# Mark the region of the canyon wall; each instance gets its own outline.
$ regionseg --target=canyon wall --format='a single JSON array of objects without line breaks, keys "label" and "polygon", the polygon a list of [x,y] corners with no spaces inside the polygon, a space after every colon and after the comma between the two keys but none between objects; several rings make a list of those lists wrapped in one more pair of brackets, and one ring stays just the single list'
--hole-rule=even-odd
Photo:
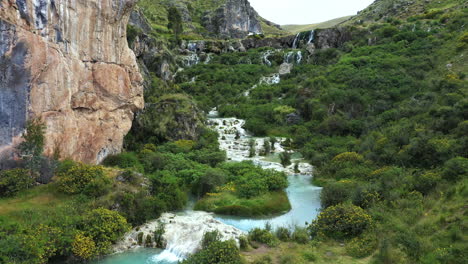
[{"label": "canyon wall", "polygon": [[4,157],[18,141],[24,131],[27,120],[33,118],[41,118],[46,126],[45,134],[46,138],[45,155],[51,155],[58,150],[62,157],[90,163],[100,163],[107,155],[121,152],[123,138],[131,128],[134,112],[144,107],[142,80],[134,54],[128,47],[126,36],[126,27],[130,13],[137,0],[0,0],[0,151]]}]

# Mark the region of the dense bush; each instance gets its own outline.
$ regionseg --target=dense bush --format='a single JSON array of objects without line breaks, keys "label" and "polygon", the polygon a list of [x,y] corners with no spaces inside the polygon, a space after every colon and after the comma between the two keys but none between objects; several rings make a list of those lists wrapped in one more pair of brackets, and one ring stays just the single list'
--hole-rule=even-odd
[{"label": "dense bush", "polygon": [[367,257],[373,253],[376,249],[378,245],[378,241],[374,234],[369,233],[366,233],[354,238],[347,243],[346,246],[346,250],[347,254],[353,257],[358,258],[362,258]]},{"label": "dense bush", "polygon": [[[121,216],[118,212],[112,211],[103,208],[99,208],[91,211],[85,215],[80,229],[83,231],[83,236],[78,237],[81,241],[77,242],[82,249],[85,247],[92,247],[92,243],[85,237],[92,238],[95,244],[95,253],[99,255],[109,253],[110,246],[114,243],[126,232],[130,229],[130,227],[125,218]],[[77,241],[75,237],[75,242]]]},{"label": "dense bush", "polygon": [[334,238],[351,238],[359,235],[369,228],[373,222],[372,218],[362,208],[348,204],[340,204],[338,205],[329,207],[320,213],[317,219],[313,221],[310,227],[311,234],[314,236],[324,236]]},{"label": "dense bush", "polygon": [[242,263],[239,251],[234,241],[226,241],[222,242],[218,241],[215,241],[206,248],[198,252],[191,256],[186,260],[181,263],[184,264],[217,264],[221,263],[226,264],[240,264]]},{"label": "dense bush", "polygon": [[96,197],[106,193],[110,187],[111,182],[109,178],[107,178],[102,167],[98,166],[87,165],[82,163],[74,163],[70,161],[66,161],[59,167],[57,175],[57,182],[59,191],[68,194],[77,194],[81,193]]},{"label": "dense bush", "polygon": [[355,184],[351,181],[347,180],[343,180],[338,182],[328,184],[325,186],[320,194],[320,199],[322,207],[325,208],[339,204],[345,202],[350,199],[353,193],[353,188]]},{"label": "dense bush", "polygon": [[19,192],[30,188],[34,185],[35,181],[31,174],[29,170],[23,169],[13,169],[9,170],[4,170],[0,171],[0,197],[13,196]]},{"label": "dense bush", "polygon": [[458,157],[449,160],[445,163],[444,168],[443,175],[445,179],[450,180],[457,180],[462,178],[468,176],[468,158]]},{"label": "dense bush", "polygon": [[271,247],[273,247],[277,245],[279,241],[278,240],[269,230],[257,228],[255,228],[250,231],[249,232],[249,240],[251,241],[255,241],[261,243],[263,243]]},{"label": "dense bush", "polygon": [[108,166],[116,166],[122,168],[131,168],[142,172],[143,170],[142,166],[140,163],[138,158],[135,153],[129,152],[124,152],[124,153],[113,155],[108,156],[103,162],[103,165]]}]

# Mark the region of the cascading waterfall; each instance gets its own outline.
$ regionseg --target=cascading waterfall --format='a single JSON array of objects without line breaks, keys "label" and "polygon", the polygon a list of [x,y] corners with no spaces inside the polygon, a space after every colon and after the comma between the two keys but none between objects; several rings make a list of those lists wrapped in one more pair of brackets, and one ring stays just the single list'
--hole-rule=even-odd
[{"label": "cascading waterfall", "polygon": [[303,56],[301,51],[291,51],[287,53],[286,54],[284,58],[284,62],[287,63],[294,63],[299,64],[302,62]]},{"label": "cascading waterfall", "polygon": [[272,66],[272,62],[269,59],[269,57],[275,52],[271,50],[269,50],[265,52],[262,55],[262,59],[263,63],[269,66],[270,67]]},{"label": "cascading waterfall", "polygon": [[307,44],[311,44],[314,40],[315,35],[315,31],[313,30],[311,30],[308,42],[307,43]]},{"label": "cascading waterfall", "polygon": [[200,63],[200,58],[197,53],[193,52],[189,55],[185,56],[182,58],[182,62],[184,67],[191,67],[196,65]]},{"label": "cascading waterfall", "polygon": [[302,53],[303,52],[299,51],[298,50],[297,55],[296,63],[299,64],[301,63],[303,56],[302,57]]},{"label": "cascading waterfall", "polygon": [[[210,125],[218,132],[219,136],[220,148],[226,151],[228,160],[239,162],[249,160],[265,169],[272,169],[285,172],[288,176],[290,186],[286,190],[292,209],[287,213],[280,216],[261,218],[250,218],[219,215],[215,218],[225,223],[233,226],[247,232],[253,228],[263,228],[268,222],[273,228],[282,227],[294,228],[296,226],[304,226],[309,222],[317,215],[320,208],[320,196],[321,188],[311,185],[310,183],[312,176],[313,168],[310,164],[305,162],[300,158],[293,158],[292,163],[298,163],[298,172],[294,170],[295,165],[284,167],[278,162],[272,161],[272,158],[287,150],[281,145],[287,139],[283,138],[277,138],[278,142],[271,154],[268,158],[260,155],[261,150],[267,138],[254,138],[243,128],[245,120],[234,118],[216,118],[218,113],[214,110],[209,113]],[[255,139],[256,151],[256,156],[249,158],[250,147],[249,140]]]},{"label": "cascading waterfall", "polygon": [[293,42],[292,47],[293,49],[297,49],[298,47],[298,43],[300,35],[300,33],[298,33],[295,38]]},{"label": "cascading waterfall", "polygon": [[[222,241],[233,239],[236,241],[246,233],[232,226],[223,223],[215,219],[211,213],[193,211],[188,211],[178,214],[170,213],[164,213],[158,220],[147,223],[144,225],[134,229],[127,234],[123,240],[114,247],[114,251],[121,252],[130,249],[141,247],[138,243],[138,236],[142,234],[144,244],[148,236],[152,237],[152,241],[154,241],[155,232],[160,226],[164,227],[163,241],[166,246],[165,250],[152,258],[155,263],[166,262],[177,262],[182,260],[201,249],[201,243],[205,233],[217,230],[220,233]],[[154,242],[145,246],[155,246]]]}]

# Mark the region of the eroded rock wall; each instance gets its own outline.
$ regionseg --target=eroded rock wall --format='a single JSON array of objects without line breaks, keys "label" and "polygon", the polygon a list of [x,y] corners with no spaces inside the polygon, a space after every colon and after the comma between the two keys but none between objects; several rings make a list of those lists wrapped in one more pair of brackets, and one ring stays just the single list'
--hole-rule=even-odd
[{"label": "eroded rock wall", "polygon": [[6,153],[20,137],[28,118],[41,118],[46,126],[46,141],[45,154],[50,155],[59,150],[61,157],[92,163],[98,163],[108,155],[121,151],[124,136],[131,128],[134,112],[144,107],[142,81],[134,54],[128,47],[126,36],[126,27],[130,13],[137,0],[0,0],[0,152]]}]

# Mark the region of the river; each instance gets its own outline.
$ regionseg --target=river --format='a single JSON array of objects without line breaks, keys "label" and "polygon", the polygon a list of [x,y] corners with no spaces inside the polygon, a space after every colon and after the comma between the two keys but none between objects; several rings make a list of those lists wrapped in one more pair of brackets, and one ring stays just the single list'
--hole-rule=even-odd
[{"label": "river", "polygon": [[[320,194],[321,188],[311,185],[313,167],[307,163],[302,161],[299,154],[293,155],[293,164],[298,161],[300,173],[294,173],[294,164],[286,168],[279,164],[278,155],[285,150],[281,145],[284,139],[279,138],[274,151],[267,157],[260,156],[259,151],[263,146],[265,138],[255,138],[243,129],[244,120],[233,118],[218,118],[216,110],[209,113],[209,125],[219,133],[220,148],[226,151],[228,160],[236,162],[250,160],[261,167],[283,171],[288,174],[289,186],[286,190],[292,209],[283,215],[273,216],[265,218],[239,217],[219,215],[202,212],[196,212],[189,208],[181,212],[164,214],[160,219],[149,223],[128,234],[117,250],[124,252],[109,256],[93,263],[98,264],[174,264],[186,257],[197,249],[204,232],[216,229],[221,230],[224,240],[236,238],[254,228],[258,227],[263,228],[268,223],[273,227],[287,227],[292,229],[296,226],[304,226],[315,218],[319,212],[320,206]],[[139,232],[143,231],[149,234],[161,221],[165,223],[166,229],[165,237],[168,241],[167,250],[138,248],[135,244],[135,238]],[[252,158],[248,158],[249,150],[249,142],[253,137],[257,146],[257,154]]]}]

